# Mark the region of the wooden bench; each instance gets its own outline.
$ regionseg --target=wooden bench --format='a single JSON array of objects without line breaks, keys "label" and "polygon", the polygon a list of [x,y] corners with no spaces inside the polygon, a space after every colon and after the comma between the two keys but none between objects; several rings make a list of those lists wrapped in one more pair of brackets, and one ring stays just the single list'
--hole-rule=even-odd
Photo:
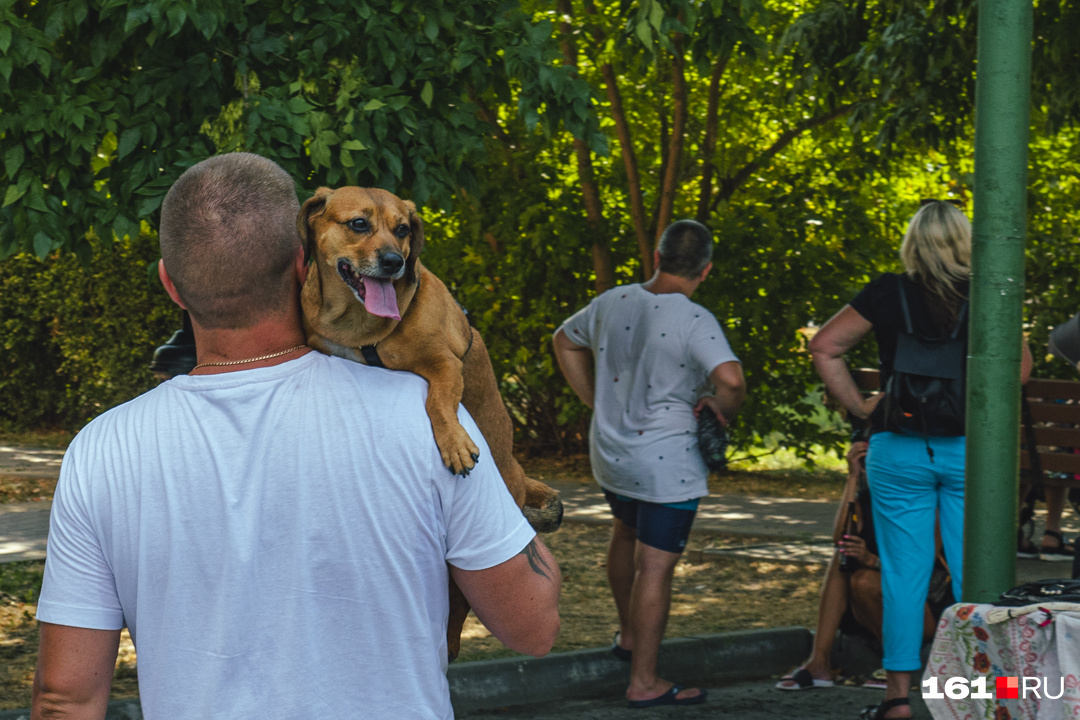
[{"label": "wooden bench", "polygon": [[[1080,487],[1080,481],[1071,476],[1080,473],[1080,454],[1072,452],[1074,447],[1080,449],[1080,381],[1031,378],[1025,386],[1039,459],[1044,474],[1043,485],[1051,486]],[[878,369],[862,368],[852,372],[858,386],[865,392],[878,391],[880,386]],[[1026,471],[1031,469],[1031,458],[1026,446],[1027,429],[1022,417],[1021,434],[1021,469]],[[1069,477],[1059,477],[1057,473],[1067,473]]]}]

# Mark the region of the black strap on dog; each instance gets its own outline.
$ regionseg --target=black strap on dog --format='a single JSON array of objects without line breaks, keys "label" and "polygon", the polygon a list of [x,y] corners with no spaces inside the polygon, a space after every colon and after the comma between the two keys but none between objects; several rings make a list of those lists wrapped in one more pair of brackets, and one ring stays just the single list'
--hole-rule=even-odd
[{"label": "black strap on dog", "polygon": [[367,365],[375,367],[384,368],[385,366],[379,356],[375,345],[368,345],[366,346],[361,346],[359,349]]},{"label": "black strap on dog", "polygon": [[[368,345],[366,346],[360,346],[359,349],[363,357],[366,364],[373,367],[386,368],[377,351],[376,345]],[[473,345],[473,333],[468,311],[458,303],[459,307],[465,315],[470,329],[469,338],[469,342],[465,352],[462,356],[462,361],[467,356]]]}]

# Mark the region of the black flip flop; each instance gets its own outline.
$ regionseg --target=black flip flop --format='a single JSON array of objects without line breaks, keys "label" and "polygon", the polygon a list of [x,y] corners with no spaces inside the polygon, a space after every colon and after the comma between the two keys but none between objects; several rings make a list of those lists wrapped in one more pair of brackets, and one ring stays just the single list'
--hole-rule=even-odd
[{"label": "black flip flop", "polygon": [[[781,678],[775,685],[777,689],[785,691],[798,691],[819,688],[833,687],[835,684],[832,679],[824,680],[814,678],[810,672],[804,667],[799,667],[789,675]],[[792,685],[788,685],[784,683],[795,683]]]},{"label": "black flip flop", "polygon": [[679,699],[675,696],[686,688],[674,684],[668,691],[658,697],[647,700],[633,701],[628,701],[628,707],[632,709],[638,709],[661,706],[680,706],[700,704],[704,702],[707,695],[707,691],[702,689],[698,695],[688,698]]},{"label": "black flip flop", "polygon": [[615,657],[624,662],[631,662],[632,658],[632,651],[621,647],[619,641],[621,633],[617,631],[614,636],[611,652]]},{"label": "black flip flop", "polygon": [[864,708],[859,716],[860,720],[886,720],[885,713],[889,710],[898,707],[910,705],[910,700],[906,697],[887,700],[880,704],[876,705],[871,705]]}]

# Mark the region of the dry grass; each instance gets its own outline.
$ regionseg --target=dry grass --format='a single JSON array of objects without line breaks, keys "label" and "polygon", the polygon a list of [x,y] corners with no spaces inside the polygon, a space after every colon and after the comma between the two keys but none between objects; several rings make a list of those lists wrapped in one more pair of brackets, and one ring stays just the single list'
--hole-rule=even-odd
[{"label": "dry grass", "polygon": [[24,475],[10,474],[0,474],[0,504],[51,500],[57,483],[57,478],[28,477]]},{"label": "dry grass", "polygon": [[57,430],[53,431],[46,430],[38,431],[22,431],[14,432],[6,430],[0,430],[0,444],[20,445],[28,447],[52,449],[61,449],[66,448],[73,438],[75,433]]},{"label": "dry grass", "polygon": [[[812,627],[816,621],[817,598],[823,567],[815,565],[783,564],[734,558],[697,564],[683,561],[677,566],[667,638],[754,628],[796,625]],[[554,652],[609,645],[618,621],[606,582],[605,559],[608,527],[567,522],[561,530],[545,538],[562,567],[564,582],[561,605],[562,627]],[[10,593],[0,596],[0,710],[28,707],[37,647],[37,625],[33,618],[36,605]],[[463,636],[461,662],[516,655],[505,648],[471,615]],[[135,653],[125,630],[114,680],[112,699],[136,697]],[[19,585],[25,590],[34,585],[34,574],[39,578],[42,562],[0,564],[0,580],[17,569],[26,576]],[[691,539],[690,548],[749,542],[747,538],[695,534]]]},{"label": "dry grass", "polygon": [[[676,568],[667,637],[681,637],[755,628],[794,625],[813,627],[816,622],[817,600],[823,567],[818,565],[782,564],[739,558],[726,559],[696,564],[683,560]],[[563,592],[560,604],[562,627],[554,652],[608,646],[617,627],[617,616],[607,583],[605,564],[609,527],[568,522],[557,532],[544,538],[558,561],[563,574]],[[501,645],[471,614],[463,636],[460,662],[516,655]],[[694,534],[687,548],[751,543],[754,539],[708,534]]]},{"label": "dry grass", "polygon": [[[0,711],[30,707],[32,684],[38,649],[38,625],[34,617],[44,565],[44,560],[0,564]],[[138,697],[135,650],[126,628],[122,633],[112,690],[112,699]]]},{"label": "dry grass", "polygon": [[[823,567],[815,565],[786,564],[737,558],[729,558],[702,563],[682,562],[677,566],[667,638],[763,627],[798,625],[813,627],[816,621],[817,597]],[[562,630],[554,652],[610,645],[618,621],[605,576],[608,527],[567,522],[560,531],[545,537],[563,572]],[[43,562],[0,563],[0,710],[28,707],[38,642],[37,625],[33,618]],[[843,478],[838,473],[775,470],[764,472],[736,472],[711,479],[712,491],[791,497],[837,497]],[[525,461],[526,469],[533,477],[592,483],[587,456]],[[490,635],[471,615],[463,636],[461,662],[515,655]],[[50,499],[55,481],[0,474],[0,502]],[[125,630],[114,678],[112,699],[137,697],[135,653]],[[761,539],[738,536],[694,533],[687,549],[751,544]]]}]

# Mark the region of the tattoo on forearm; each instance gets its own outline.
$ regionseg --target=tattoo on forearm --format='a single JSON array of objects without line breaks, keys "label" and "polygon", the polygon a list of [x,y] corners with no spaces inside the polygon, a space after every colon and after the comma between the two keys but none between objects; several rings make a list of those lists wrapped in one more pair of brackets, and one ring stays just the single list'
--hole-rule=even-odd
[{"label": "tattoo on forearm", "polygon": [[526,556],[533,572],[546,578],[551,579],[549,573],[550,567],[539,551],[534,538],[519,554]]}]

